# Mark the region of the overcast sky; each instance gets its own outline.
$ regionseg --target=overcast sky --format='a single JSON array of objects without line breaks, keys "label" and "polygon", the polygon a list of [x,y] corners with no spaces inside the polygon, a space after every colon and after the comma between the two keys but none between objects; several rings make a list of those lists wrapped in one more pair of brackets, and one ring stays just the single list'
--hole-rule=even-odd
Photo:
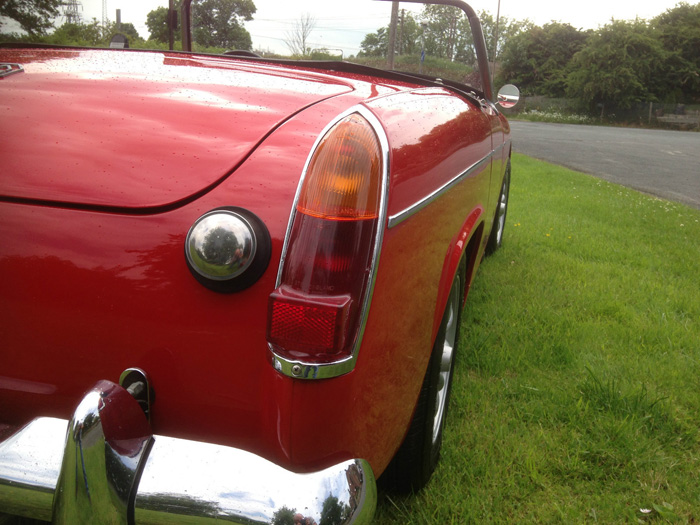
[{"label": "overcast sky", "polygon": [[[257,10],[253,21],[245,24],[252,37],[254,48],[285,53],[289,52],[284,42],[286,34],[292,30],[295,22],[305,13],[310,13],[316,18],[316,27],[309,40],[314,45],[329,47],[343,47],[346,55],[357,53],[364,35],[386,25],[391,11],[391,2],[356,0],[254,0]],[[553,20],[568,23],[577,28],[594,29],[607,23],[612,19],[628,20],[637,18],[649,19],[675,6],[678,0],[641,1],[637,0],[589,0],[585,2],[572,2],[565,0],[500,0],[500,14],[511,19],[522,20],[528,18],[536,24],[541,25]],[[167,5],[167,0],[107,0],[107,17],[114,21],[116,9],[121,9],[122,22],[132,22],[142,37],[147,38],[148,32],[145,23],[147,13],[158,6]],[[82,16],[87,21],[102,18],[102,0],[82,0]],[[476,11],[487,10],[495,16],[498,9],[498,0],[470,0],[470,4]],[[403,3],[399,7],[418,12],[420,5]]]}]

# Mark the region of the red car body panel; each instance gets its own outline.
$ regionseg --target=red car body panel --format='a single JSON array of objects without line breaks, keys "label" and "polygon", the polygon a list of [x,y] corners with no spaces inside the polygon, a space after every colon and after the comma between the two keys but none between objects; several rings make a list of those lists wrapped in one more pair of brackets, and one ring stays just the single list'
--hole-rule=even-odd
[{"label": "red car body panel", "polygon": [[[457,265],[472,238],[478,249],[473,264],[478,265],[491,225],[509,150],[503,147],[510,133],[502,116],[450,90],[346,73],[330,74],[297,67],[173,53],[3,49],[0,61],[25,62],[25,72],[0,81],[2,115],[2,152],[4,174],[0,181],[0,333],[2,337],[0,380],[0,423],[19,425],[38,415],[68,417],[83,392],[102,378],[116,380],[124,369],[135,366],[148,372],[157,393],[151,420],[156,433],[241,447],[297,471],[315,470],[342,458],[366,458],[379,475],[399,446],[410,420]],[[274,287],[293,200],[309,152],[324,127],[337,115],[362,103],[381,121],[389,141],[390,181],[386,228],[365,332],[354,371],[336,378],[313,381],[296,380],[278,373],[269,362],[266,335],[267,299]],[[266,273],[251,287],[235,294],[218,294],[199,285],[186,266],[183,247],[188,227],[206,211],[223,206],[241,206],[261,217],[272,237],[272,258]],[[448,190],[433,200],[421,202],[452,183]],[[475,169],[456,183],[454,179],[474,165]],[[33,126],[19,126],[26,117]]]},{"label": "red car body panel", "polygon": [[[20,75],[3,87],[4,118],[15,123],[13,132],[5,135],[2,148],[13,152],[4,168],[14,176],[0,180],[0,195],[76,204],[131,208],[148,208],[171,205],[197,194],[217,183],[230,173],[268,133],[298,111],[322,99],[351,91],[350,83],[324,76],[289,75],[285,70],[257,67],[214,58],[169,57],[159,53],[138,53],[122,54],[94,51],[36,50],[29,52],[8,50],[3,60],[25,64],[31,74]],[[36,144],[41,144],[41,154],[37,155]]]}]

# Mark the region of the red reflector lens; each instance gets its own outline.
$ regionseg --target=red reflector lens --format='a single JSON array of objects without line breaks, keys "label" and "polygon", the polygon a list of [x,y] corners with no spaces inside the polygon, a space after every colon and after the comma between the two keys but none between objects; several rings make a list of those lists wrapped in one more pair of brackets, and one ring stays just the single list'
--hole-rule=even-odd
[{"label": "red reflector lens", "polygon": [[324,297],[322,302],[309,297],[286,296],[283,288],[279,288],[269,296],[269,312],[268,341],[277,347],[279,351],[294,359],[300,359],[313,354],[317,360],[320,353],[329,357],[336,356],[344,346],[345,330],[351,303],[349,296]]}]

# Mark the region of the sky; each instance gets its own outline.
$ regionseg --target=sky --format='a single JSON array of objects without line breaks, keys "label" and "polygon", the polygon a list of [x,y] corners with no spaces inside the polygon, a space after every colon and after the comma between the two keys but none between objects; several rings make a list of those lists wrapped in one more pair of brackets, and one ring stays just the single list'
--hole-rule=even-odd
[{"label": "sky", "polygon": [[[331,49],[335,46],[344,50],[345,56],[357,53],[364,35],[387,25],[391,9],[391,2],[355,0],[254,0],[257,10],[253,21],[244,23],[252,37],[254,49],[288,54],[288,49],[284,41],[288,33],[292,31],[295,23],[306,13],[312,14],[316,21],[315,29],[309,38],[310,44]],[[679,0],[658,0],[654,2],[634,0],[589,0],[583,3],[558,0],[500,0],[500,16],[518,20],[528,19],[540,26],[551,21],[560,21],[581,29],[595,29],[607,23],[613,18],[617,20],[650,19],[675,6]],[[121,9],[121,21],[133,23],[142,37],[147,38],[148,32],[145,22],[147,13],[160,6],[167,5],[167,0],[107,0],[107,17],[114,22],[116,9]],[[83,20],[90,21],[93,17],[102,20],[102,0],[81,0]],[[476,11],[487,10],[495,16],[499,5],[499,0],[470,0],[470,4]],[[399,7],[414,11],[420,11],[420,5],[402,2]]]}]

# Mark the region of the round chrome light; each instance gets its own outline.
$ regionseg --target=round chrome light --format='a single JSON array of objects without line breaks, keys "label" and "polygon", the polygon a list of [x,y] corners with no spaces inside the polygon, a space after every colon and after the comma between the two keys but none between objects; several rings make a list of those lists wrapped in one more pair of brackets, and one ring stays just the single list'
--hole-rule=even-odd
[{"label": "round chrome light", "polygon": [[209,212],[197,219],[188,232],[185,243],[185,249],[188,265],[197,280],[210,289],[221,292],[237,291],[249,286],[262,275],[268,264],[270,255],[269,233],[260,220],[252,213],[239,208],[221,208]]},{"label": "round chrome light", "polygon": [[198,219],[190,229],[186,242],[188,260],[195,271],[207,278],[219,281],[235,278],[246,270],[252,261],[257,247],[253,230],[249,223],[241,216],[231,211],[225,210],[218,210],[206,214]]}]

